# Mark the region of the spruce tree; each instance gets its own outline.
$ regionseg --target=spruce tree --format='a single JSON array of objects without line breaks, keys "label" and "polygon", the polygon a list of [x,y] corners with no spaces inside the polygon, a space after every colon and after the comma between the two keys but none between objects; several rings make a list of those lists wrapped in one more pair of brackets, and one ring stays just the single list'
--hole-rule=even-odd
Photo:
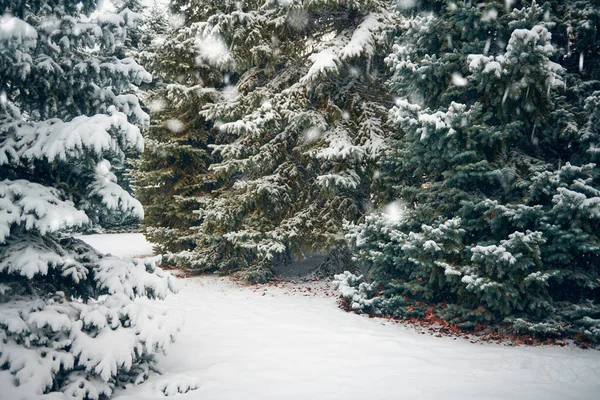
[{"label": "spruce tree", "polygon": [[197,207],[194,197],[210,191],[214,180],[208,170],[211,155],[206,143],[213,140],[208,126],[199,115],[199,108],[217,91],[211,87],[221,80],[222,75],[206,69],[202,70],[197,67],[196,31],[189,28],[196,17],[196,12],[190,9],[181,15],[184,22],[177,30],[171,27],[172,21],[178,17],[170,12],[179,11],[177,3],[173,3],[171,11],[162,9],[160,5],[155,4],[143,23],[143,30],[152,34],[146,35],[141,57],[145,66],[150,70],[155,78],[153,84],[146,93],[147,100],[152,116],[151,125],[145,130],[146,146],[145,152],[136,163],[134,174],[135,178],[136,194],[145,207],[144,225],[146,236],[156,245],[159,253],[177,254],[194,249],[195,244],[191,236],[191,228],[197,224],[197,216],[193,213]]},{"label": "spruce tree", "polygon": [[518,332],[552,336],[580,333],[590,340],[599,341],[600,215],[600,184],[597,163],[598,56],[600,43],[598,9],[594,2],[524,1],[422,1],[406,12],[394,49],[386,61],[394,76],[388,81],[398,98],[390,112],[396,125],[387,156],[381,161],[381,190],[376,194],[380,205],[393,201],[402,210],[393,218],[385,212],[371,214],[363,224],[354,227],[350,236],[360,261],[371,269],[372,290],[367,297],[381,293],[380,311],[400,316],[422,315],[430,304],[449,304],[438,313],[451,322],[471,329],[478,323],[504,323]]},{"label": "spruce tree", "polygon": [[96,7],[96,1],[47,1],[27,2],[17,1],[2,2],[4,14],[0,20],[0,387],[7,398],[56,398],[56,392],[73,399],[110,397],[116,385],[146,379],[156,353],[166,348],[178,329],[178,322],[132,301],[141,296],[163,298],[172,287],[171,278],[156,267],[157,259],[125,261],[112,256],[105,256],[71,235],[74,229],[122,215],[143,217],[142,205],[119,185],[111,166],[122,165],[127,155],[144,149],[139,127],[148,123],[148,116],[141,108],[131,86],[150,80],[150,75],[131,58],[120,58],[114,55],[123,44],[130,21],[125,14],[100,14],[90,19]]},{"label": "spruce tree", "polygon": [[179,92],[175,113],[177,133],[164,128],[160,148],[164,159],[170,157],[172,162],[159,165],[158,157],[147,161],[150,173],[164,195],[145,199],[149,212],[155,208],[157,219],[146,219],[151,238],[173,253],[172,260],[180,265],[223,272],[241,271],[241,278],[252,281],[265,281],[272,276],[275,266],[288,263],[309,253],[327,251],[343,242],[343,223],[358,220],[368,209],[375,162],[384,149],[387,109],[392,102],[384,83],[383,55],[395,21],[386,1],[312,1],[207,1],[173,2],[174,11],[185,9],[185,23],[169,40],[163,57],[167,71],[176,81],[168,89]]}]

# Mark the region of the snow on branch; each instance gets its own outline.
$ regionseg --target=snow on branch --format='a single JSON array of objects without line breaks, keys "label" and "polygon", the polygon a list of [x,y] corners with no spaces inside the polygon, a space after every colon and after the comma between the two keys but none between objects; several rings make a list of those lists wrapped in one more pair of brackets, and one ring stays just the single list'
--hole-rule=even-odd
[{"label": "snow on branch", "polygon": [[364,55],[370,58],[374,53],[375,44],[377,43],[376,33],[387,25],[389,19],[382,14],[378,13],[371,13],[365,17],[363,21],[353,32],[345,31],[341,33],[331,40],[323,44],[323,48],[320,52],[310,55],[309,58],[312,64],[308,72],[301,80],[301,82],[309,83],[330,72],[337,73],[339,64],[347,59],[359,57]]},{"label": "snow on branch", "polygon": [[91,196],[98,196],[103,204],[110,210],[118,210],[124,212],[130,212],[142,220],[144,216],[143,207],[139,201],[133,197],[117,183],[117,178],[110,170],[111,166],[109,161],[103,160],[97,164],[94,173],[94,180],[88,187]]},{"label": "snow on branch", "polygon": [[131,83],[138,85],[142,83],[150,83],[152,80],[152,75],[148,72],[132,58],[126,58],[119,60],[111,60],[110,62],[102,63],[100,66],[102,70],[107,72],[111,75],[117,75],[127,77]]},{"label": "snow on branch", "polygon": [[288,247],[284,244],[285,238],[278,234],[280,232],[268,232],[266,233],[247,229],[228,233],[222,236],[237,247],[254,250],[260,257],[264,257],[269,260],[273,259],[274,255],[278,253],[284,253]]},{"label": "snow on branch", "polygon": [[[31,161],[45,158],[50,162],[57,160],[66,160],[71,157],[78,158],[84,157],[91,152],[96,155],[110,152],[121,155],[123,148],[133,148],[139,151],[143,150],[143,138],[138,127],[128,122],[127,115],[117,110],[114,106],[110,106],[108,110],[109,115],[103,114],[97,114],[91,117],[85,116],[79,116],[66,123],[59,119],[51,119],[39,122],[27,122],[18,113],[18,109],[13,109],[9,118],[0,119],[0,166],[18,162]],[[129,106],[129,99],[124,97],[119,99],[121,107],[128,112],[134,112]]]},{"label": "snow on branch", "polygon": [[[117,375],[124,373],[138,375],[137,382],[142,382],[147,377],[154,352],[164,352],[177,335],[182,321],[168,314],[153,311],[150,307],[130,301],[123,295],[109,296],[102,301],[91,303],[69,302],[60,294],[46,301],[27,298],[0,304],[0,350],[0,363],[10,367],[0,371],[0,383],[8,398],[46,398],[42,396],[50,388],[61,391],[71,399],[97,399],[103,396],[111,396],[117,383]],[[25,340],[36,344],[26,348],[20,343]]]},{"label": "snow on branch", "polygon": [[99,289],[111,295],[121,294],[130,299],[138,297],[146,297],[164,299],[169,292],[176,292],[177,288],[173,277],[156,266],[160,258],[124,260],[114,256],[106,256],[100,260],[94,268],[94,275]]},{"label": "snow on branch", "polygon": [[21,225],[27,230],[36,230],[42,235],[64,229],[83,225],[88,222],[88,218],[84,212],[76,209],[71,201],[61,199],[59,190],[24,180],[13,181],[9,180],[0,181],[0,243],[4,243],[13,225]]},{"label": "snow on branch", "polygon": [[351,132],[348,131],[347,127],[341,124],[336,124],[333,128],[323,133],[321,139],[326,146],[310,150],[308,154],[317,159],[332,160],[345,160],[347,159],[360,161],[366,158],[366,150],[363,146],[355,144]]},{"label": "snow on branch", "polygon": [[384,15],[377,13],[370,13],[354,31],[350,40],[340,52],[340,58],[343,59],[358,57],[364,54],[370,57],[374,54],[374,47],[376,39],[373,34],[381,28]]},{"label": "snow on branch", "polygon": [[68,122],[64,122],[57,119],[53,119],[32,124],[17,123],[13,126],[19,139],[16,144],[17,150],[21,158],[33,160],[42,158],[46,158],[51,162],[57,159],[65,160],[69,157],[83,157],[89,150],[99,155],[104,152],[120,152],[120,142],[125,147],[133,147],[140,151],[143,151],[143,138],[139,129],[134,125],[129,123],[126,115],[117,111],[112,105],[108,110],[111,115],[98,114],[91,117],[79,116]]},{"label": "snow on branch", "polygon": [[148,126],[150,123],[150,116],[141,108],[138,97],[132,94],[121,94],[114,97],[114,103],[118,110],[126,115],[131,118],[131,122],[144,126]]},{"label": "snow on branch", "polygon": [[51,268],[60,269],[60,275],[65,278],[69,277],[74,283],[78,283],[87,278],[88,274],[87,268],[57,243],[47,237],[44,239],[38,236],[28,235],[26,239],[20,237],[16,239],[9,239],[2,250],[2,258],[0,258],[0,273],[16,274],[31,279],[36,275],[47,275]]},{"label": "snow on branch", "polygon": [[342,189],[355,190],[360,184],[360,178],[356,172],[352,170],[346,170],[339,173],[332,173],[321,175],[317,177],[317,183],[327,188],[336,187]]},{"label": "snow on branch", "polygon": [[341,47],[341,39],[338,39],[329,47],[309,57],[310,61],[313,63],[308,72],[301,80],[301,82],[310,82],[316,80],[320,75],[325,75],[329,72],[338,73],[337,63],[339,62],[338,52]]},{"label": "snow on branch", "polygon": [[29,24],[18,18],[5,14],[0,19],[0,41],[5,41],[14,42],[18,44],[24,44],[30,47],[35,47],[38,34],[36,30]]},{"label": "snow on branch", "polygon": [[[11,284],[4,285],[0,294],[0,365],[8,367],[0,370],[0,384],[8,398],[42,398],[50,390],[63,393],[71,399],[96,399],[112,395],[115,387],[126,382],[139,383],[147,378],[157,353],[164,352],[177,335],[182,323],[178,316],[155,310],[151,306],[139,303],[136,297],[164,298],[168,292],[175,292],[177,288],[173,277],[156,266],[160,258],[124,260],[113,256],[103,256],[82,241],[74,239],[64,239],[57,243],[44,236],[29,247],[56,245],[54,260],[56,264],[70,259],[79,264],[85,273],[74,290],[86,286],[89,291],[104,295],[97,299],[77,299],[57,291],[52,297],[43,299],[33,295],[12,295]],[[0,273],[4,272],[6,265],[14,269],[19,267],[4,259],[0,267]]]}]

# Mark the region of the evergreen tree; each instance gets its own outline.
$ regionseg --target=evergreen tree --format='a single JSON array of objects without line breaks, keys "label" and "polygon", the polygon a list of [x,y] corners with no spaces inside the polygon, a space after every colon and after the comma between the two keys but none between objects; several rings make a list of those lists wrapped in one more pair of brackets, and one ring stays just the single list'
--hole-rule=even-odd
[{"label": "evergreen tree", "polygon": [[391,99],[385,86],[383,58],[395,21],[386,1],[373,0],[347,1],[312,0],[308,1],[207,1],[173,2],[174,11],[185,10],[185,23],[168,41],[162,56],[167,73],[178,83],[169,85],[168,100],[177,98],[175,113],[168,114],[178,122],[161,131],[164,138],[156,148],[164,157],[147,158],[149,185],[159,185],[159,192],[141,197],[147,206],[150,238],[175,254],[170,258],[179,265],[223,272],[242,270],[241,277],[252,282],[270,279],[275,265],[286,264],[308,252],[328,250],[343,242],[343,223],[359,219],[368,209],[375,162],[383,150],[387,112]]},{"label": "evergreen tree", "polygon": [[350,236],[359,259],[370,268],[373,281],[369,297],[381,292],[380,311],[400,316],[422,315],[430,304],[448,303],[439,313],[443,317],[469,329],[482,322],[507,323],[517,331],[550,336],[581,333],[589,340],[600,341],[600,279],[600,184],[597,165],[597,135],[599,35],[599,10],[593,1],[562,2],[556,1],[421,1],[412,10],[412,17],[405,17],[393,51],[386,60],[393,74],[389,83],[399,98],[390,112],[397,128],[391,139],[391,149],[381,163],[381,189],[377,194],[379,205],[394,201],[403,208],[396,219],[385,212],[369,216],[362,225],[355,226]]},{"label": "evergreen tree", "polygon": [[112,0],[110,4],[111,8],[112,9],[104,11],[120,15],[125,23],[124,27],[125,29],[123,40],[117,47],[115,50],[115,56],[120,57],[120,58],[129,56],[137,59],[136,54],[143,40],[143,33],[140,27],[143,17],[144,7],[141,0]]},{"label": "evergreen tree", "polygon": [[[103,12],[121,15],[125,23],[122,41],[115,43],[114,55],[119,58],[133,58],[148,71],[147,65],[151,65],[146,60],[147,38],[156,36],[144,25],[146,10],[141,0],[114,0],[103,6]],[[114,214],[107,218],[103,218],[99,224],[92,225],[88,230],[92,232],[113,231],[140,231],[140,219],[133,215],[123,214]],[[132,153],[122,162],[111,167],[121,187],[129,193],[133,193],[132,183],[133,179],[133,167],[139,156],[137,153]],[[135,86],[131,86],[130,92],[138,97],[141,101],[145,100],[145,92],[149,86],[153,85],[153,81],[143,81]],[[141,104],[143,109],[148,109]]]},{"label": "evergreen tree", "polygon": [[195,32],[188,28],[195,14],[190,9],[183,13],[185,21],[178,29],[171,29],[169,21],[178,18],[155,3],[143,24],[143,30],[147,32],[144,50],[141,54],[145,66],[153,73],[154,79],[153,87],[147,92],[147,103],[152,114],[152,124],[145,130],[146,146],[145,152],[136,164],[135,173],[136,194],[145,207],[144,224],[147,236],[153,243],[157,243],[157,250],[162,253],[176,253],[193,249],[195,245],[190,236],[190,228],[196,225],[197,217],[193,212],[196,207],[193,196],[209,191],[212,179],[207,171],[210,157],[206,143],[212,139],[204,120],[199,116],[199,109],[216,90],[210,89],[216,76],[214,72],[198,69],[196,64],[197,50]]},{"label": "evergreen tree", "polygon": [[142,296],[162,298],[172,289],[170,277],[155,267],[157,259],[124,261],[112,256],[104,256],[69,234],[74,229],[124,214],[143,218],[142,205],[119,185],[111,167],[122,164],[127,154],[143,150],[143,141],[138,126],[148,124],[148,117],[131,91],[131,85],[149,81],[151,76],[131,58],[118,58],[114,54],[123,43],[129,22],[126,13],[114,14],[101,13],[95,18],[89,18],[96,6],[96,1],[48,1],[26,2],[16,0],[1,3],[5,13],[0,20],[0,385],[7,398],[55,398],[57,391],[72,399],[110,397],[117,382],[140,381],[147,376],[154,354],[167,346],[177,331],[177,322],[164,315],[155,315],[145,306],[133,302],[134,298]]}]

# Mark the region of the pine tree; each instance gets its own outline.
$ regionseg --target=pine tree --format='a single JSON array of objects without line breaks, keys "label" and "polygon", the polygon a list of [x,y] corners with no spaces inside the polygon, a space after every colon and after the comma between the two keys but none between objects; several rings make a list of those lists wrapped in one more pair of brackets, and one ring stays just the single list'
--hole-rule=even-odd
[{"label": "pine tree", "polygon": [[514,330],[546,336],[581,333],[589,340],[599,341],[600,208],[600,183],[596,165],[598,140],[595,125],[598,98],[599,14],[592,1],[565,2],[551,1],[476,2],[466,1],[421,1],[403,21],[400,34],[386,62],[394,74],[389,82],[399,98],[390,112],[397,127],[391,141],[391,150],[381,164],[381,190],[376,194],[381,205],[394,200],[404,207],[400,218],[391,218],[385,213],[371,215],[351,233],[357,256],[372,270],[373,286],[381,289],[383,312],[404,316],[422,315],[429,304],[448,303],[448,307],[439,311],[441,316],[470,329],[478,323],[509,323]]},{"label": "pine tree", "polygon": [[174,2],[174,9],[185,9],[186,21],[165,46],[165,64],[169,74],[179,80],[169,88],[180,92],[176,119],[181,122],[179,132],[170,133],[165,130],[161,151],[178,162],[148,168],[166,179],[159,184],[163,195],[144,200],[151,210],[156,207],[158,218],[146,221],[152,238],[174,253],[172,260],[180,265],[226,273],[241,270],[241,277],[252,282],[270,279],[276,265],[286,264],[311,252],[326,251],[343,243],[343,223],[359,219],[368,209],[375,162],[383,150],[388,103],[392,102],[384,83],[383,49],[389,45],[387,37],[394,28],[394,17],[385,1],[313,1],[218,1]]},{"label": "pine tree", "polygon": [[110,397],[116,384],[144,380],[152,366],[154,354],[165,349],[176,333],[179,324],[165,315],[156,315],[146,306],[133,302],[136,297],[162,298],[173,288],[171,278],[156,267],[157,259],[125,261],[112,256],[104,256],[71,235],[74,229],[122,215],[143,217],[142,205],[119,185],[111,166],[122,165],[127,155],[142,150],[143,142],[139,127],[148,123],[148,116],[141,108],[131,86],[150,80],[150,75],[131,58],[118,58],[114,54],[124,41],[129,22],[125,15],[100,13],[95,19],[88,18],[97,4],[93,1],[15,1],[3,3],[4,14],[0,20],[0,367],[0,387],[8,398],[51,398],[57,391],[72,399]]},{"label": "pine tree", "polygon": [[145,8],[142,4],[142,0],[113,0],[112,2],[115,8],[115,13],[121,15],[125,23],[126,30],[122,47],[120,53],[118,49],[115,55],[119,57],[134,56],[134,55],[140,47],[144,39],[144,33],[140,26],[144,18],[143,13]]},{"label": "pine tree", "polygon": [[162,253],[176,253],[192,250],[195,246],[190,228],[197,224],[197,216],[192,212],[197,208],[193,197],[210,190],[214,180],[207,170],[211,159],[207,143],[212,137],[205,122],[199,115],[199,108],[216,90],[210,89],[214,81],[221,81],[213,71],[199,70],[196,64],[196,31],[189,28],[195,13],[188,9],[184,14],[186,20],[179,29],[170,29],[168,20],[177,18],[155,3],[152,12],[148,13],[143,25],[144,32],[149,32],[141,55],[145,66],[149,68],[155,78],[153,86],[147,93],[147,99],[152,115],[152,123],[145,132],[146,144],[145,152],[136,164],[135,173],[136,194],[145,206],[144,224],[147,237],[157,245],[157,250]]}]

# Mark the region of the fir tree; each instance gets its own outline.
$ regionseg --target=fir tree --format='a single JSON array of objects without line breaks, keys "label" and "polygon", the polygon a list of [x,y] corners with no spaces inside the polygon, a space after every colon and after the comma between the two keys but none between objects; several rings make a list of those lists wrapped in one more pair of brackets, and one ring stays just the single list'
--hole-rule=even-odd
[{"label": "fir tree", "polygon": [[116,51],[115,55],[119,57],[131,56],[135,56],[143,41],[144,37],[143,38],[144,33],[140,26],[144,18],[143,14],[144,10],[144,7],[141,0],[113,0],[112,2],[115,9],[114,13],[122,16],[125,23],[126,30],[122,46]]},{"label": "fir tree", "polygon": [[104,256],[69,234],[75,229],[123,214],[143,218],[142,205],[119,185],[111,167],[123,164],[126,155],[143,149],[143,142],[139,127],[148,123],[148,117],[131,91],[131,85],[149,81],[151,76],[131,58],[118,58],[114,54],[123,43],[130,20],[123,14],[100,14],[95,18],[88,17],[95,9],[95,1],[60,1],[3,2],[5,13],[0,20],[0,382],[3,394],[11,398],[57,398],[50,392],[62,392],[65,397],[76,399],[110,397],[117,382],[140,381],[147,376],[155,353],[164,349],[174,337],[179,324],[163,315],[155,315],[146,307],[132,301],[141,296],[163,298],[172,287],[170,277],[155,267],[157,259],[125,261],[111,256]]},{"label": "fir tree", "polygon": [[171,29],[169,21],[177,17],[155,4],[143,23],[143,30],[148,33],[141,56],[144,64],[155,76],[153,86],[147,92],[147,103],[152,114],[152,123],[145,132],[146,149],[140,160],[136,162],[135,175],[136,194],[146,207],[144,223],[147,237],[157,245],[157,251],[164,253],[177,253],[195,248],[190,228],[197,224],[197,217],[193,212],[197,207],[192,197],[210,191],[214,180],[207,171],[210,160],[210,152],[206,144],[213,139],[205,122],[199,115],[199,107],[217,91],[211,88],[213,81],[220,81],[222,76],[211,71],[197,69],[196,30],[188,29],[195,14],[190,10],[184,13],[186,21],[179,29]]},{"label": "fir tree", "polygon": [[[592,2],[524,1],[505,2],[422,1],[404,21],[387,63],[393,73],[389,83],[399,97],[390,112],[397,127],[391,141],[391,149],[381,164],[382,178],[378,199],[380,204],[395,200],[406,207],[401,218],[391,220],[385,213],[371,215],[350,234],[358,258],[371,269],[374,287],[382,288],[382,310],[400,316],[423,314],[426,304],[449,303],[440,315],[467,328],[483,322],[508,322],[516,331],[546,335],[582,333],[589,340],[600,341],[598,296],[600,267],[599,222],[600,183],[596,165],[598,140],[594,122],[597,114],[598,82],[598,10]],[[582,66],[572,60],[583,60]]]},{"label": "fir tree", "polygon": [[177,162],[149,168],[155,175],[164,173],[159,185],[164,195],[144,200],[150,212],[156,206],[157,220],[148,220],[150,237],[174,253],[172,260],[180,265],[223,272],[242,270],[241,277],[251,281],[263,281],[272,277],[274,265],[286,264],[308,252],[328,250],[342,243],[344,221],[357,221],[368,209],[375,162],[383,150],[388,104],[391,100],[383,83],[383,49],[388,46],[387,36],[394,28],[394,17],[385,1],[314,1],[303,1],[220,1],[174,2],[174,10],[185,9],[186,21],[165,46],[165,68],[177,81],[168,90],[179,91],[176,115],[179,132],[165,132],[160,151]]}]

